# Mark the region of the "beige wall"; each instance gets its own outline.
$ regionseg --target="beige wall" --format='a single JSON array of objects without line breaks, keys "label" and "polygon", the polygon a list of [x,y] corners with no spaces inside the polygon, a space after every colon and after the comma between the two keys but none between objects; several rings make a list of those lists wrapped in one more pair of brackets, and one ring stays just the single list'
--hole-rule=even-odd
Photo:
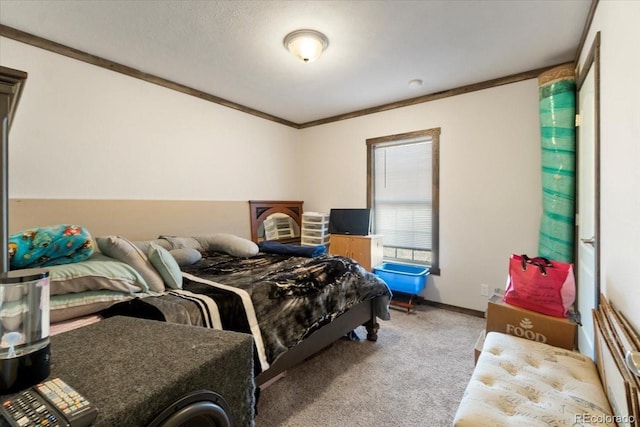
[{"label": "beige wall", "polygon": [[194,236],[218,233],[229,233],[250,239],[250,216],[249,203],[245,201],[169,201],[147,200],[31,199],[16,199],[9,202],[10,235],[26,229],[41,226],[61,224],[78,224],[84,226],[93,236],[118,235],[124,236],[132,240],[143,240],[154,239],[161,235]]},{"label": "beige wall", "polygon": [[640,75],[640,57],[637,53],[640,36],[640,2],[630,1],[600,1],[579,62],[583,64],[596,33],[601,32],[601,72],[600,93],[601,127],[601,283],[603,292],[634,326],[640,332],[640,263],[638,259],[640,252]]},{"label": "beige wall", "polygon": [[424,294],[428,300],[484,311],[488,300],[480,294],[480,284],[488,284],[490,289],[504,287],[510,253],[536,253],[541,206],[540,148],[537,79],[517,83],[307,129],[302,132],[305,208],[312,210],[326,211],[332,207],[366,207],[366,139],[411,131],[440,127],[440,276],[430,276]]},{"label": "beige wall", "polygon": [[[511,252],[536,253],[541,204],[537,81],[531,80],[298,131],[0,37],[0,64],[29,71],[29,77],[11,134],[10,194],[14,198],[239,201],[266,199],[305,200],[305,210],[326,211],[332,207],[364,206],[366,202],[366,138],[441,126],[441,276],[431,278],[424,295],[431,300],[484,311],[486,299],[480,296],[480,283],[502,288],[506,279],[507,259]],[[602,283],[607,295],[640,330],[640,293],[637,285],[640,268],[634,257],[640,253],[640,151],[639,58],[632,54],[640,37],[636,17],[640,15],[639,2],[600,1],[586,47],[590,46],[595,31],[602,31]]]},{"label": "beige wall", "polygon": [[300,198],[298,159],[300,155],[297,130],[187,95],[5,38],[0,38],[0,64],[28,72],[28,78],[11,131],[10,156],[10,194],[12,198],[187,200],[227,200],[273,199],[296,200]]},{"label": "beige wall", "polygon": [[[541,208],[540,181],[539,131],[537,82],[533,80],[303,130],[303,152],[305,205],[307,209],[324,210],[337,206],[364,206],[366,202],[366,139],[386,135],[441,126],[441,277],[431,277],[424,293],[426,299],[484,311],[487,300],[479,295],[479,284],[502,287],[506,278],[507,258],[510,252],[536,253]],[[600,1],[581,56],[583,62],[597,31],[601,31],[601,204],[601,280],[603,293],[630,321],[640,331],[640,264],[636,259],[640,252],[640,88],[640,56],[635,53],[640,35],[640,2]],[[327,165],[332,165],[331,173],[326,173]]]},{"label": "beige wall", "polygon": [[305,210],[327,211],[332,207],[364,206],[366,190],[366,138],[441,126],[441,276],[431,278],[425,294],[431,300],[484,311],[487,298],[480,296],[480,284],[503,287],[509,252],[535,253],[540,212],[537,83],[533,80],[298,131],[10,40],[1,38],[1,64],[28,71],[29,77],[11,133],[10,195],[15,199],[39,199],[228,201],[258,199],[305,200]]}]

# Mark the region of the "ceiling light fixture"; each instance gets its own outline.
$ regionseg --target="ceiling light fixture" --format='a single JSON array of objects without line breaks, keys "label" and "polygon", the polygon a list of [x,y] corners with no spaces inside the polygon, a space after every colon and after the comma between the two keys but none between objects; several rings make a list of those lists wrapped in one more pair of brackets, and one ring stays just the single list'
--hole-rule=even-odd
[{"label": "ceiling light fixture", "polygon": [[423,82],[421,79],[413,79],[408,82],[408,84],[410,87],[417,88],[422,86]]},{"label": "ceiling light fixture", "polygon": [[318,31],[305,29],[291,32],[284,39],[283,45],[297,58],[301,61],[307,63],[312,62],[317,59],[328,46],[329,42],[327,37]]}]

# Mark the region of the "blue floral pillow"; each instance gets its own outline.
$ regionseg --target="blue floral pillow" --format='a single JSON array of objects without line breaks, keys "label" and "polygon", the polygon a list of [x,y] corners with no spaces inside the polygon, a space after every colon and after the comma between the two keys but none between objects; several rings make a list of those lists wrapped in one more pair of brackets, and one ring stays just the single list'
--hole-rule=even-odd
[{"label": "blue floral pillow", "polygon": [[91,236],[87,230],[81,226],[75,225],[57,225],[55,226],[34,228],[23,231],[9,237],[9,255],[10,269],[18,269],[42,267],[65,264],[87,260],[94,251],[94,245]]}]

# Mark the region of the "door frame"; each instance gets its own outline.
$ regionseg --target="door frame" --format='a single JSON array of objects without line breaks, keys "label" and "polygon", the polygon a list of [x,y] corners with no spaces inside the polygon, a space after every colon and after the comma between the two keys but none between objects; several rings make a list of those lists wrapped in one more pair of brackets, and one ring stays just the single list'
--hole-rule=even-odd
[{"label": "door frame", "polygon": [[10,269],[9,261],[8,240],[9,236],[8,229],[9,220],[8,216],[9,186],[8,182],[9,176],[8,170],[9,164],[8,154],[9,152],[9,131],[11,127],[20,98],[22,94],[27,77],[27,73],[23,71],[1,66],[0,67],[0,184],[0,205],[2,214],[0,214],[0,273],[7,273]]},{"label": "door frame", "polygon": [[[594,233],[595,237],[594,256],[594,273],[595,285],[594,287],[595,295],[593,295],[595,304],[594,309],[598,309],[600,301],[600,270],[601,248],[600,215],[600,124],[600,32],[597,32],[584,64],[577,77],[576,98],[576,102],[579,110],[580,90],[590,70],[593,68],[594,74],[594,187]],[[580,166],[579,161],[576,161],[576,196],[578,195],[580,174]],[[580,243],[576,242],[574,249],[574,259],[579,261],[578,252]],[[578,143],[576,147],[576,159],[579,159],[580,142],[579,137],[580,133],[577,132]],[[575,230],[575,237],[580,238],[578,221],[576,221]],[[579,197],[576,197],[576,214],[580,213]],[[577,275],[580,267],[576,266],[575,273]],[[587,315],[591,315],[591,313],[580,313],[580,316]]]}]

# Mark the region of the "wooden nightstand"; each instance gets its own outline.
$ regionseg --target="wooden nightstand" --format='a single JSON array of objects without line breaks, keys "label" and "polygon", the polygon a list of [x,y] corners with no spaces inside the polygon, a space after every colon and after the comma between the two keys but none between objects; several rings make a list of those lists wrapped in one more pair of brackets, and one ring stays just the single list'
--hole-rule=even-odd
[{"label": "wooden nightstand", "polygon": [[363,266],[367,271],[372,271],[374,267],[382,263],[383,259],[383,242],[382,235],[369,235],[365,236],[332,234],[330,237],[329,254],[345,256],[353,259]]}]

